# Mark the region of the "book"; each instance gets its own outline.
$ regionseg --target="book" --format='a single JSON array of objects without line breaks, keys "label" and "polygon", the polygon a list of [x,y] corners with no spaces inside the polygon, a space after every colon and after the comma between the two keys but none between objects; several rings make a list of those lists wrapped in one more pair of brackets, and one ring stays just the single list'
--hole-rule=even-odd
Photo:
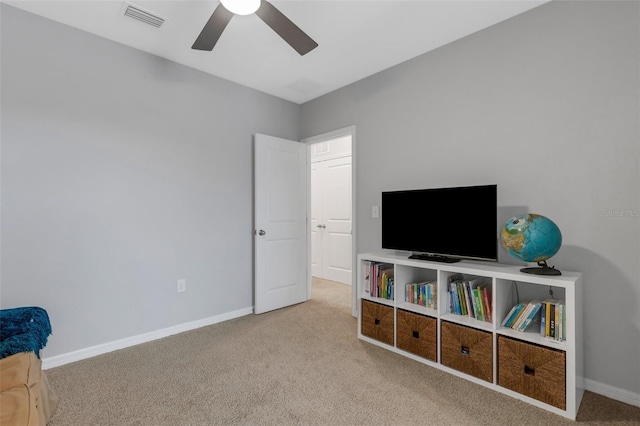
[{"label": "book", "polygon": [[556,325],[556,315],[555,311],[557,310],[559,306],[563,305],[564,301],[559,299],[545,299],[543,302],[542,313],[543,319],[544,317],[545,329],[544,336],[552,339],[556,339],[557,326]]},{"label": "book", "polygon": [[370,296],[375,297],[376,280],[377,268],[377,267],[375,262],[371,262],[370,269],[370,282],[369,280],[370,286]]},{"label": "book", "polygon": [[372,297],[383,298],[390,300],[394,300],[393,283],[394,266],[390,264],[371,262],[368,279],[369,281],[369,292]]},{"label": "book", "polygon": [[382,294],[382,297],[388,300],[394,300],[394,269],[393,265],[386,264],[381,268],[383,272],[383,282],[384,290]]},{"label": "book", "polygon": [[421,282],[419,283],[410,283],[405,285],[405,302],[406,302],[435,309],[437,305],[436,302],[436,282]]},{"label": "book", "polygon": [[559,304],[557,307],[558,313],[558,321],[557,319],[558,329],[557,335],[558,339],[556,340],[563,340],[563,336],[562,321],[564,305]]},{"label": "book", "polygon": [[473,290],[473,292],[475,303],[477,307],[477,312],[476,319],[480,320],[481,321],[485,321],[485,316],[482,304],[480,292],[481,292],[481,286],[476,286]]},{"label": "book", "polygon": [[436,309],[437,307],[437,284],[434,282],[431,282],[427,283],[427,307],[432,309]]},{"label": "book", "polygon": [[467,315],[473,318],[475,317],[475,311],[474,306],[471,299],[469,282],[467,281],[463,281],[462,283],[464,291],[466,304],[467,304]]},{"label": "book", "polygon": [[380,296],[383,298],[387,298],[388,284],[388,271],[381,271],[380,280]]},{"label": "book", "polygon": [[555,318],[554,322],[555,332],[553,335],[554,336],[556,340],[560,340],[560,310],[562,305],[558,303],[555,307]]},{"label": "book", "polygon": [[549,337],[550,335],[550,307],[551,303],[549,301],[545,301],[546,315],[545,314],[546,319],[545,324],[545,337]]},{"label": "book", "polygon": [[364,261],[362,265],[363,265],[362,269],[363,277],[363,288],[366,293],[370,293],[371,285],[371,261]]},{"label": "book", "polygon": [[561,305],[561,327],[562,331],[561,336],[561,340],[566,341],[566,336],[567,338],[566,331],[566,305]]},{"label": "book", "polygon": [[468,315],[467,303],[465,298],[464,291],[463,280],[459,280],[456,282],[458,293],[458,297],[459,295],[460,301],[461,315]]},{"label": "book", "polygon": [[520,324],[517,330],[520,331],[525,331],[530,324],[538,313],[541,306],[541,302],[536,300],[529,303],[531,307],[528,311],[527,315]]},{"label": "book", "polygon": [[517,303],[519,304],[515,305],[507,320],[504,325],[504,327],[511,327],[513,323],[518,317],[522,311],[525,305],[524,303]]},{"label": "book", "polygon": [[452,284],[453,283],[458,280],[463,279],[462,274],[457,273],[448,277],[447,282],[447,292],[449,300],[449,312],[453,313],[457,313],[456,307],[458,304],[455,299],[457,298],[457,294],[454,295]]},{"label": "book", "polygon": [[460,280],[459,285],[461,290],[462,300],[462,305],[464,310],[462,315],[469,316],[469,311],[470,309],[469,304],[470,302],[466,299],[464,287],[465,287],[465,282]]},{"label": "book", "polygon": [[449,286],[450,286],[450,293],[453,306],[453,308],[452,313],[456,314],[461,315],[461,310],[459,304],[459,297],[457,291],[457,287],[456,282],[452,282]]},{"label": "book", "polygon": [[514,314],[518,306],[519,305],[514,305],[507,314],[504,318],[502,322],[501,321],[501,326],[504,327]]},{"label": "book", "polygon": [[521,308],[517,313],[515,317],[511,323],[509,327],[511,328],[515,328],[521,319],[525,312],[528,306],[528,302],[523,302],[521,303],[522,307]]},{"label": "book", "polygon": [[518,330],[518,329],[522,323],[527,317],[532,307],[531,303],[527,302],[525,302],[522,310],[519,316],[518,317],[511,326],[514,330]]},{"label": "book", "polygon": [[492,316],[491,295],[489,288],[485,286],[482,291],[483,307],[483,308],[485,315],[485,320],[488,322],[492,322]]},{"label": "book", "polygon": [[480,277],[469,281],[469,286],[474,294],[476,288],[480,289],[477,293],[478,297],[474,299],[475,318],[482,321],[492,322],[491,307],[491,280],[485,277]]}]

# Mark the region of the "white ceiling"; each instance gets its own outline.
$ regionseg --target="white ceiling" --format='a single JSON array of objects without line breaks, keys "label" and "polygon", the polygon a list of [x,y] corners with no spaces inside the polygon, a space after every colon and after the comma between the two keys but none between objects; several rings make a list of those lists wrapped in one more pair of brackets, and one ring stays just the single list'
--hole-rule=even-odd
[{"label": "white ceiling", "polygon": [[234,16],[211,52],[192,50],[192,45],[219,2],[184,0],[165,1],[131,0],[132,4],[162,17],[166,21],[158,29],[122,15],[124,0],[90,1],[41,1],[1,0],[8,4],[94,34],[299,104],[310,100],[543,4],[550,0],[411,0],[361,0],[349,1],[327,0],[274,0],[270,2],[318,43],[319,47],[302,57],[255,15]]}]

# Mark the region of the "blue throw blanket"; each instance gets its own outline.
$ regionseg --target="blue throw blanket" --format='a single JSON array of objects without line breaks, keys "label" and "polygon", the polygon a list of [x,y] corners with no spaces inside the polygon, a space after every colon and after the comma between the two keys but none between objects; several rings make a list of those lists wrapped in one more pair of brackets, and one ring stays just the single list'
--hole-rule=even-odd
[{"label": "blue throw blanket", "polygon": [[35,352],[36,356],[40,359],[40,349],[44,348],[47,342],[48,337],[52,332],[50,321],[47,313],[44,309],[37,307],[22,307],[20,308],[4,309],[0,311],[0,359],[22,352]]}]

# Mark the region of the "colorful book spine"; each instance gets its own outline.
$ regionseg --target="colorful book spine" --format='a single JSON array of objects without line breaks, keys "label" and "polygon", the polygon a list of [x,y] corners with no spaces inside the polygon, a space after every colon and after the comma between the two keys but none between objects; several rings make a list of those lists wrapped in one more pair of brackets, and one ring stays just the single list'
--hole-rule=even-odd
[{"label": "colorful book spine", "polygon": [[540,309],[541,305],[540,301],[533,301],[528,304],[531,306],[527,314],[526,318],[524,318],[520,325],[517,329],[519,331],[525,331],[534,319]]},{"label": "colorful book spine", "polygon": [[506,322],[504,326],[507,327],[511,327],[514,322],[518,317],[522,311],[524,307],[524,303],[519,303],[514,307],[515,309],[514,310]]},{"label": "colorful book spine", "polygon": [[568,340],[567,339],[567,315],[566,309],[567,311],[567,306],[565,305],[561,305],[562,307],[561,314],[560,323],[562,326],[562,333],[560,334],[560,338],[564,341]]},{"label": "colorful book spine", "polygon": [[556,305],[555,307],[554,314],[555,316],[554,321],[555,333],[552,335],[557,339],[555,340],[560,340],[562,336],[560,334],[560,310],[562,305]]},{"label": "colorful book spine", "polygon": [[450,283],[450,292],[453,308],[453,309],[452,313],[456,314],[461,315],[461,312],[459,302],[459,298],[457,290],[457,286],[455,282]]},{"label": "colorful book spine", "polygon": [[433,309],[437,309],[437,293],[438,295],[437,288],[437,283],[431,282],[430,284],[429,282],[430,296],[428,306],[429,307]]},{"label": "colorful book spine", "polygon": [[474,300],[476,304],[477,307],[476,318],[477,319],[481,321],[485,321],[485,316],[483,308],[480,294],[481,288],[482,287],[478,286],[473,289]]},{"label": "colorful book spine", "polygon": [[467,313],[469,317],[475,318],[475,312],[474,305],[472,301],[472,296],[470,287],[468,282],[465,280],[462,284],[464,291],[465,296],[465,300],[467,307]]},{"label": "colorful book spine", "polygon": [[465,301],[464,291],[461,280],[458,280],[456,283],[459,300],[460,311],[460,315],[467,315],[466,300]]},{"label": "colorful book spine", "polygon": [[553,340],[557,340],[556,333],[557,327],[555,317],[556,319],[556,312],[558,305],[555,303],[551,303],[550,316],[549,320],[550,324],[550,333],[549,337],[553,339]]},{"label": "colorful book spine", "polygon": [[519,329],[518,328],[527,316],[532,306],[528,303],[524,303],[523,309],[521,311],[517,319],[512,323],[511,328],[515,330]]},{"label": "colorful book spine", "polygon": [[485,316],[485,321],[490,322],[492,322],[492,311],[491,298],[489,289],[485,286],[484,288],[483,286],[482,293],[483,309]]},{"label": "colorful book spine", "polygon": [[405,302],[427,307],[435,309],[437,305],[436,300],[437,291],[436,290],[436,283],[432,282],[424,282],[420,283],[410,283],[405,285]]},{"label": "colorful book spine", "polygon": [[505,327],[507,323],[511,318],[514,314],[516,310],[518,305],[514,305],[507,314],[504,318],[500,325],[503,327]]},{"label": "colorful book spine", "polygon": [[362,271],[363,277],[362,288],[364,289],[365,293],[370,293],[371,287],[371,274],[370,276],[371,268],[371,261],[364,261],[362,265]]},{"label": "colorful book spine", "polygon": [[561,341],[566,341],[566,306],[562,300],[549,299],[542,302],[541,310],[541,319],[540,332],[541,336],[554,340]]},{"label": "colorful book spine", "polygon": [[384,264],[376,262],[368,262],[363,265],[365,268],[364,284],[368,287],[365,287],[365,292],[367,292],[373,297],[382,298],[390,300],[394,300],[394,289],[393,266],[388,264]]},{"label": "colorful book spine", "polygon": [[545,303],[546,312],[545,329],[545,337],[549,337],[550,335],[550,319],[551,305],[550,301]]}]

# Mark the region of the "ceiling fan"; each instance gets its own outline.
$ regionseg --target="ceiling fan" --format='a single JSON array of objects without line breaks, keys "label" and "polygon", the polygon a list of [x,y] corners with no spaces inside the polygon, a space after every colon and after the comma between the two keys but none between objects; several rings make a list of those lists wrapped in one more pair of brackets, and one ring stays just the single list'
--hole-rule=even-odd
[{"label": "ceiling fan", "polygon": [[265,0],[221,0],[194,43],[192,49],[211,51],[217,42],[228,23],[234,15],[248,15],[254,13],[261,19],[302,56],[306,54],[319,45],[269,2]]}]

